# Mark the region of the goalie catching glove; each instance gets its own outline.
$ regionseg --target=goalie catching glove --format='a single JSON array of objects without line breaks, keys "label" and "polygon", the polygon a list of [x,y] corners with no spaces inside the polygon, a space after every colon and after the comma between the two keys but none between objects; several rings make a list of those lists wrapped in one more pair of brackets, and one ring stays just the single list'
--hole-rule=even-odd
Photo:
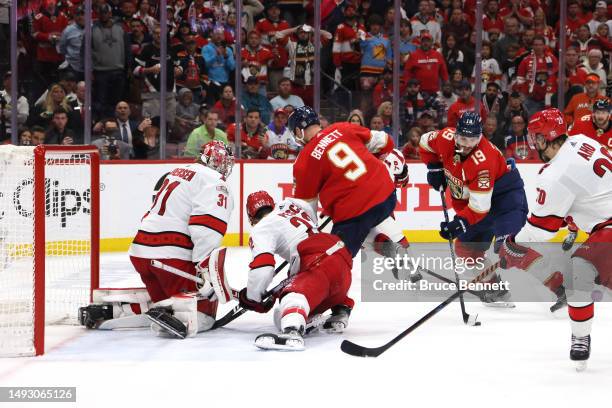
[{"label": "goalie catching glove", "polygon": [[381,158],[387,167],[394,181],[396,188],[401,188],[406,187],[409,181],[409,177],[408,168],[407,164],[405,163],[405,159],[401,151],[394,149],[387,154],[382,156]]},{"label": "goalie catching glove", "polygon": [[[224,266],[227,248],[221,247],[212,251],[209,257],[205,260],[200,262],[196,265],[196,269],[206,282],[209,282],[220,304],[224,304],[233,299],[234,299],[233,290],[227,281],[227,277]],[[199,292],[206,296],[207,295],[202,292],[206,290],[207,285],[205,285]]]}]

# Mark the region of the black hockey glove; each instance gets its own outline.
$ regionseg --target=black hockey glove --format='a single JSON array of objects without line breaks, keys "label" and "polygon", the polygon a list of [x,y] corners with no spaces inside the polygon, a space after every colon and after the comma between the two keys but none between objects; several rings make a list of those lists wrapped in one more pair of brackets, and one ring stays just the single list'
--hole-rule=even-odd
[{"label": "black hockey glove", "polygon": [[445,221],[440,224],[440,234],[444,239],[448,240],[453,239],[466,232],[469,225],[467,220],[459,216],[455,216],[453,220],[447,223]]},{"label": "black hockey glove", "polygon": [[447,185],[446,178],[443,167],[442,163],[431,163],[427,165],[428,170],[427,177],[427,182],[434,190],[439,191],[446,189]]}]

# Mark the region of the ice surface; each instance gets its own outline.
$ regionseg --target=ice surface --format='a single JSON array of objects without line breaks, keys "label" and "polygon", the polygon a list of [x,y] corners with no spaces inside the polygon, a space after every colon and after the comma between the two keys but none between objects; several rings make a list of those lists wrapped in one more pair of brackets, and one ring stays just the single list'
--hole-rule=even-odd
[{"label": "ice surface", "polygon": [[[249,312],[225,328],[184,340],[160,339],[147,330],[115,331],[88,331],[79,327],[49,327],[46,353],[43,357],[0,359],[0,386],[77,386],[77,403],[54,403],[52,407],[267,407],[417,407],[572,407],[608,406],[607,393],[612,380],[612,306],[608,303],[597,304],[593,335],[593,350],[587,371],[577,374],[569,360],[570,330],[565,310],[552,317],[546,303],[519,303],[514,310],[489,309],[473,302],[467,305],[469,313],[478,313],[482,327],[466,327],[460,319],[459,304],[453,304],[377,359],[363,359],[344,355],[339,347],[343,337],[368,346],[382,345],[435,306],[430,303],[358,303],[351,317],[349,329],[343,336],[318,334],[306,338],[306,351],[290,353],[259,351],[252,344],[257,333],[273,330],[272,315],[260,315]],[[102,285],[120,287],[142,285],[126,254],[102,254]],[[244,248],[230,248],[227,268],[232,286],[242,287],[246,281],[248,251]],[[352,294],[358,299],[359,278],[356,272]],[[2,407],[28,407],[27,403],[1,403]]]}]

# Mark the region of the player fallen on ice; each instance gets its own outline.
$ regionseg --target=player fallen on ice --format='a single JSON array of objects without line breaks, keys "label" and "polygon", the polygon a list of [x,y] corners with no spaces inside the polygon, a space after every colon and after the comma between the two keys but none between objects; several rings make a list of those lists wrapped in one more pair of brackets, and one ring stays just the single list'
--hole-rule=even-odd
[{"label": "player fallen on ice", "polygon": [[[440,191],[449,188],[453,207],[456,213],[453,220],[441,223],[440,234],[444,239],[455,239],[455,250],[458,257],[485,260],[479,264],[483,270],[493,264],[485,254],[495,237],[494,250],[496,254],[502,242],[509,235],[517,233],[525,223],[528,209],[523,180],[515,166],[507,164],[503,155],[487,138],[482,136],[482,122],[479,114],[468,110],[459,118],[456,128],[448,127],[441,130],[428,132],[421,136],[419,151],[422,160],[428,167],[427,180],[434,190]],[[482,299],[488,306],[514,307],[507,289],[485,292]],[[492,271],[491,276],[482,280],[492,283],[501,281],[499,273]],[[474,273],[479,274],[481,270],[474,268]]]},{"label": "player fallen on ice", "polygon": [[[542,161],[546,163],[539,172],[536,188],[538,196],[527,223],[517,234],[509,237],[502,246],[500,255],[504,268],[514,267],[525,270],[543,268],[546,260],[540,253],[522,244],[526,242],[544,242],[552,238],[563,225],[565,218],[570,217],[578,228],[589,233],[588,239],[577,248],[573,253],[566,272],[567,300],[572,331],[570,359],[575,361],[577,370],[583,370],[590,355],[591,330],[594,314],[593,292],[596,283],[612,289],[612,263],[609,258],[612,247],[612,156],[607,148],[591,138],[578,134],[568,138],[564,117],[560,111],[554,108],[535,113],[528,123],[528,140],[531,146],[537,150]],[[556,272],[558,281],[563,281],[563,274]]]},{"label": "player fallen on ice", "polygon": [[198,286],[191,280],[173,274],[152,265],[153,259],[194,276],[207,276],[209,257],[217,259],[221,242],[234,204],[226,182],[232,170],[234,158],[230,149],[220,141],[212,141],[203,145],[200,157],[193,163],[176,168],[167,175],[150,208],[143,217],[138,231],[129,250],[130,260],[146,286],[146,290],[112,292],[101,297],[101,302],[81,309],[81,323],[89,327],[98,327],[103,324],[110,328],[131,326],[135,316],[145,312],[154,323],[150,326],[159,336],[188,337],[211,328],[214,323],[218,303],[210,285]]},{"label": "player fallen on ice", "polygon": [[[275,300],[279,298],[279,306],[275,311],[275,323],[280,333],[268,333],[257,336],[254,344],[261,349],[292,350],[303,350],[305,329],[330,308],[332,313],[322,323],[323,330],[330,332],[341,332],[347,327],[349,315],[354,303],[347,295],[351,282],[352,257],[341,240],[335,235],[317,232],[317,215],[307,203],[298,199],[288,198],[277,204],[266,191],[257,191],[248,196],[246,206],[249,221],[253,227],[250,234],[249,243],[252,255],[247,286],[239,293],[239,303],[243,308],[265,314],[273,307]],[[267,290],[275,275],[275,254],[289,262],[289,277],[276,292],[267,297]],[[211,269],[211,280],[218,298],[222,303],[230,299],[224,294],[232,292],[224,276],[213,276]]]},{"label": "player fallen on ice", "polygon": [[319,201],[325,213],[331,216],[333,223],[331,233],[340,237],[353,257],[357,254],[370,233],[377,241],[377,249],[386,256],[393,257],[409,245],[392,215],[396,204],[396,187],[404,187],[408,181],[408,168],[401,152],[395,149],[389,134],[346,122],[339,122],[322,129],[316,112],[307,105],[294,110],[288,119],[288,126],[298,143],[304,146],[293,166],[294,184],[294,197],[304,200],[316,211]]}]

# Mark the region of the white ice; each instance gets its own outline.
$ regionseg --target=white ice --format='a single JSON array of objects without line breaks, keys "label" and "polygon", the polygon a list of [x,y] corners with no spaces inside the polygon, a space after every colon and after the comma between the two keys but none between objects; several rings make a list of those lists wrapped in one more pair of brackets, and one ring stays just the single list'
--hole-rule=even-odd
[{"label": "white ice", "polygon": [[[468,327],[461,322],[458,303],[451,305],[377,359],[365,359],[348,356],[339,350],[344,337],[366,346],[377,346],[389,340],[436,305],[432,303],[357,303],[351,318],[349,330],[343,335],[316,334],[306,339],[307,351],[291,353],[259,351],[252,344],[257,333],[274,330],[271,316],[249,312],[225,328],[184,340],[156,338],[149,330],[97,331],[65,326],[48,328],[46,353],[43,357],[0,359],[0,386],[77,386],[77,403],[53,403],[52,407],[245,407],[348,407],[357,406],[396,407],[572,407],[608,406],[608,388],[612,383],[612,306],[607,302],[596,306],[591,359],[585,372],[577,373],[569,359],[569,326],[565,310],[553,316],[545,303],[519,303],[514,310],[489,309],[477,303],[467,303],[469,313],[478,313],[482,327]],[[102,258],[103,285],[119,287],[139,285],[139,278],[132,269],[126,254],[104,254]],[[247,249],[231,248],[227,267],[233,287],[242,287],[246,280]],[[359,298],[360,281],[357,272],[351,292],[354,297]],[[26,403],[2,403],[2,407],[27,407]]]}]

